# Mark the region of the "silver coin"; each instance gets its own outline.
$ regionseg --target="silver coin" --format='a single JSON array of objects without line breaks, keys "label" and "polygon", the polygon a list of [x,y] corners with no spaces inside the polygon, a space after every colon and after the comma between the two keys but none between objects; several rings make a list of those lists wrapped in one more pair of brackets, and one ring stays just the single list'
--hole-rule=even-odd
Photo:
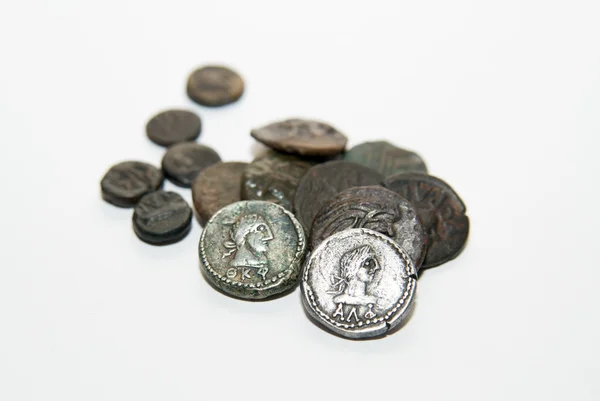
[{"label": "silver coin", "polygon": [[229,205],[218,211],[207,223],[200,239],[199,252],[203,270],[207,279],[215,286],[231,296],[247,299],[263,299],[286,291],[295,285],[299,276],[306,247],[305,234],[300,224],[292,214],[282,207],[271,202],[259,201],[241,201]]},{"label": "silver coin", "polygon": [[312,253],[305,264],[301,282],[303,303],[309,314],[318,322],[330,330],[345,337],[359,339],[379,336],[399,325],[410,311],[415,296],[416,286],[416,272],[411,258],[398,244],[388,237],[373,230],[358,228],[339,232],[325,239]]}]

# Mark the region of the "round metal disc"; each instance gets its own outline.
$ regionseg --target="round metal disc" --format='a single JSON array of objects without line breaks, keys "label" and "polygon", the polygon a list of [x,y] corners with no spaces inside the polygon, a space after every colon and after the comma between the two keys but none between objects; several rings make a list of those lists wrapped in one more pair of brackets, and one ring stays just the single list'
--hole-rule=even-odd
[{"label": "round metal disc", "polygon": [[184,142],[169,147],[162,160],[162,168],[165,174],[170,181],[179,186],[186,187],[190,187],[192,183],[200,172],[205,168],[221,161],[220,156],[212,148],[192,142]]},{"label": "round metal disc", "polygon": [[187,84],[187,93],[190,98],[196,102],[204,106],[215,107],[226,105],[237,101],[242,95],[244,91],[244,82],[238,73],[224,66],[206,66],[196,70],[189,76]]},{"label": "round metal disc", "polygon": [[164,179],[162,172],[155,167],[147,163],[135,161],[127,161],[116,164],[109,169],[101,181],[101,190],[103,199],[112,204],[121,207],[133,207],[141,198],[145,194],[155,191],[161,187]]},{"label": "round metal disc", "polygon": [[155,191],[144,196],[136,206],[134,210],[133,219],[133,227],[136,234],[142,241],[155,245],[164,245],[173,243],[182,240],[190,231],[193,213],[191,209],[182,197],[178,194],[173,192],[159,191]]}]

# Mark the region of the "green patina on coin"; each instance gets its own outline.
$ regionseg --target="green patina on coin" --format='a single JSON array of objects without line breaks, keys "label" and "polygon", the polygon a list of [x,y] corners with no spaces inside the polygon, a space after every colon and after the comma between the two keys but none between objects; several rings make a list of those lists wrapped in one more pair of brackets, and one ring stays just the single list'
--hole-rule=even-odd
[{"label": "green patina on coin", "polygon": [[416,172],[428,173],[425,163],[419,155],[415,153],[395,146],[385,141],[377,141],[375,142],[368,142],[357,145],[344,154],[344,160],[350,161],[370,168],[386,177],[397,173]]}]

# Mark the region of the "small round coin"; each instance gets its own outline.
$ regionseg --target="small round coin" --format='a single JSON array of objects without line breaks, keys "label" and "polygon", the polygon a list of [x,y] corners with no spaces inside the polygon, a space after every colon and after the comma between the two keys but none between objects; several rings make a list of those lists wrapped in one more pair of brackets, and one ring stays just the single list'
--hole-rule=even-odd
[{"label": "small round coin", "polygon": [[271,202],[257,201],[241,201],[225,207],[215,214],[207,224],[200,239],[199,252],[205,277],[215,286],[231,296],[253,300],[266,298],[286,291],[295,285],[299,276],[306,245],[303,229],[291,213],[282,207]]},{"label": "small round coin", "polygon": [[185,201],[179,194],[160,190],[145,195],[135,207],[133,215],[133,229],[137,236],[144,242],[155,245],[165,245],[177,242],[184,238],[190,231],[193,213],[191,209]]},{"label": "small round coin", "polygon": [[416,173],[407,173],[387,177],[382,184],[387,188],[399,194],[413,204],[428,236],[428,247],[424,261],[421,268],[427,268],[437,266],[455,258],[465,246],[469,231],[469,219],[466,215],[466,207],[461,199],[449,185],[440,179],[426,174]]},{"label": "small round coin", "polygon": [[329,200],[340,192],[346,189],[360,186],[379,185],[383,178],[380,174],[366,167],[351,162],[340,160],[333,161],[319,164],[309,169],[300,181],[295,194],[294,203],[294,210],[296,215],[307,231],[309,233],[313,220],[320,210]]},{"label": "small round coin", "polygon": [[325,123],[317,121],[296,118],[273,123],[251,131],[252,137],[266,145],[276,150],[287,153],[299,154],[305,156],[335,156],[343,151],[347,142],[346,136],[333,127]]},{"label": "small round coin", "polygon": [[211,217],[220,209],[228,205],[241,200],[241,188],[242,176],[248,164],[240,162],[225,162],[214,164],[206,168],[199,173],[192,185],[192,194],[193,202],[201,224],[204,226]]},{"label": "small round coin", "polygon": [[224,66],[205,66],[192,72],[188,79],[187,86],[187,95],[194,101],[204,106],[215,107],[226,105],[237,101],[242,95],[244,91],[244,82],[238,73]]},{"label": "small round coin", "polygon": [[220,156],[212,148],[192,142],[184,142],[169,147],[162,160],[162,168],[167,178],[176,185],[183,187],[190,187],[192,183],[200,172],[205,168],[221,161]]},{"label": "small round coin", "polygon": [[185,110],[172,109],[164,111],[156,115],[149,120],[146,126],[146,132],[149,139],[155,143],[162,146],[169,146],[181,142],[194,141],[200,135],[201,129],[201,120],[195,113]]},{"label": "small round coin", "polygon": [[345,190],[334,197],[322,208],[313,221],[309,243],[311,249],[315,249],[326,238],[337,232],[352,228],[367,228],[383,234],[391,238],[399,244],[413,260],[415,268],[419,267],[425,256],[427,245],[427,236],[414,208],[408,201],[394,192],[379,186],[368,186],[364,187],[356,187]]},{"label": "small round coin", "polygon": [[135,161],[125,161],[111,167],[104,176],[101,182],[101,192],[104,200],[114,205],[121,207],[133,207],[140,199],[145,194],[155,191],[161,187],[164,179],[162,172],[155,167],[147,163]]},{"label": "small round coin", "polygon": [[416,272],[411,258],[398,244],[388,237],[372,230],[362,228],[341,231],[325,239],[312,253],[305,263],[301,284],[303,304],[310,315],[319,323],[328,329],[342,336],[356,339],[380,336],[399,325],[409,313],[415,296],[417,281],[415,277]]},{"label": "small round coin", "polygon": [[381,173],[385,177],[398,173],[413,172],[418,172],[427,173],[427,168],[423,160],[418,154],[395,146],[385,141],[378,141],[376,142],[369,142],[360,144],[354,147],[344,154],[344,160],[351,161],[363,165]]}]

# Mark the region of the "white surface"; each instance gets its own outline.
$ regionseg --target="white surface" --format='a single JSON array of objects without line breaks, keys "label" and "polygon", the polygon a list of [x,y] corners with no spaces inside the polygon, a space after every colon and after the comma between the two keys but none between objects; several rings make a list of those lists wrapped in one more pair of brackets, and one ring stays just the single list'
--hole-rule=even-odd
[{"label": "white surface", "polygon": [[[93,2],[65,1],[2,2],[0,13],[0,177],[3,185],[0,276],[0,400],[159,400],[272,399],[533,400],[599,400],[598,369],[600,326],[598,321],[600,265],[598,253],[598,138],[600,127],[600,4],[596,1],[483,1],[343,2],[303,1],[294,6],[285,1]],[[173,106],[191,107],[205,122],[201,142],[215,147],[225,160],[252,160],[251,127],[289,116],[315,117],[332,123],[350,136],[350,145],[379,137],[422,153],[432,172],[451,183],[467,203],[472,226],[468,247],[457,260],[425,273],[419,281],[417,309],[409,323],[398,333],[378,341],[352,342],[327,334],[304,317],[299,291],[273,302],[249,303],[228,298],[212,290],[200,274],[197,255],[198,223],[182,243],[158,249],[138,241],[130,227],[131,211],[115,208],[100,200],[99,182],[108,166],[124,159],[139,159],[158,164],[164,151],[145,138],[144,124],[156,111]],[[194,67],[209,62],[225,63],[240,71],[248,84],[243,100],[231,107],[209,110],[189,102],[184,91],[187,75]],[[165,185],[180,192],[191,202],[191,193]]]}]

